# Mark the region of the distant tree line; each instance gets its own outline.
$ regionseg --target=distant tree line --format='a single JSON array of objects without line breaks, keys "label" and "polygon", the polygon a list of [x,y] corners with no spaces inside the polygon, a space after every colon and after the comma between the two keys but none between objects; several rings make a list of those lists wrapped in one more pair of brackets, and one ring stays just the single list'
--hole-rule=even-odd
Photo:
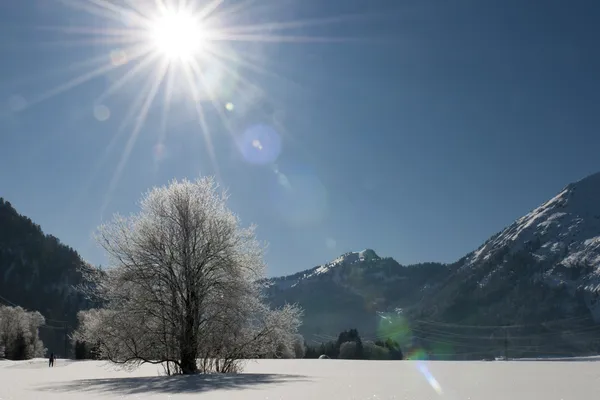
[{"label": "distant tree line", "polygon": [[403,360],[403,354],[399,344],[395,341],[389,338],[385,340],[369,341],[362,341],[361,337],[356,329],[351,329],[340,333],[337,340],[324,343],[314,346],[305,344],[305,353],[304,358],[311,359],[316,359],[323,355],[336,359],[373,360]]}]

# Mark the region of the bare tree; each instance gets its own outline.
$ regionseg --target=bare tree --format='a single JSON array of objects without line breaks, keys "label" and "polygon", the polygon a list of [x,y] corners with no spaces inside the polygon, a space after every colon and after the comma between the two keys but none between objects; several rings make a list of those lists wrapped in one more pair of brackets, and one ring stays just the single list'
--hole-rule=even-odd
[{"label": "bare tree", "polygon": [[101,356],[115,362],[134,366],[143,363],[164,364],[168,373],[231,372],[239,369],[241,360],[271,354],[281,341],[292,343],[300,323],[301,309],[291,305],[272,311],[264,302],[260,281],[264,277],[263,246],[256,240],[254,227],[242,229],[236,215],[227,208],[227,195],[220,191],[212,178],[203,178],[196,181],[173,181],[168,186],[152,189],[141,200],[139,213],[126,218],[117,215],[110,223],[99,228],[98,240],[109,255],[113,267],[96,276],[93,289],[105,308],[80,313],[80,328],[76,334],[78,339],[98,346]]}]

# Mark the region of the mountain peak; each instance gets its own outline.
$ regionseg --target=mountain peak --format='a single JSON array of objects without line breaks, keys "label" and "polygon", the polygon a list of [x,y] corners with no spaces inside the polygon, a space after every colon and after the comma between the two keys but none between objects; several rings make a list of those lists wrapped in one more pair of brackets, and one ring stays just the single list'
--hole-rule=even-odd
[{"label": "mountain peak", "polygon": [[348,252],[343,254],[339,257],[327,264],[349,264],[358,262],[375,260],[380,259],[376,252],[372,249],[368,248],[358,252]]},{"label": "mountain peak", "polygon": [[359,253],[359,258],[363,260],[369,260],[378,259],[380,258],[377,254],[373,249],[366,249],[360,252]]},{"label": "mountain peak", "polygon": [[596,187],[600,186],[600,172],[597,172],[579,180],[572,183],[568,186],[592,186]]},{"label": "mountain peak", "polygon": [[[507,228],[492,237],[482,246],[468,257],[465,267],[481,266],[487,262],[492,269],[490,276],[495,272],[502,269],[508,256],[524,251],[539,265],[539,273],[543,281],[551,285],[561,284],[569,287],[571,291],[581,290],[593,297],[600,295],[600,173],[596,173],[566,186],[562,191],[551,199],[517,220]],[[600,302],[587,305],[595,318],[600,321]],[[572,271],[565,275],[566,270]]]}]

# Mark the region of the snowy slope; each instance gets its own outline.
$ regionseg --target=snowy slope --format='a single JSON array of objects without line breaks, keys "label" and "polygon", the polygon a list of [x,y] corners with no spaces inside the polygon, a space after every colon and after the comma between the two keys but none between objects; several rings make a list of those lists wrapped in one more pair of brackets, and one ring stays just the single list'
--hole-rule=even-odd
[{"label": "snowy slope", "polygon": [[[489,240],[469,257],[460,269],[466,269],[476,267],[504,252],[510,255],[525,250],[532,254],[540,265],[541,279],[550,286],[566,285],[573,292],[580,290],[586,293],[589,307],[596,319],[600,319],[600,302],[595,302],[600,288],[600,172],[565,187],[559,194],[521,218]],[[500,271],[503,263],[498,263],[498,268],[492,274]]]},{"label": "snowy slope", "polygon": [[568,265],[574,265],[581,262],[588,262],[596,265],[600,264],[600,172],[566,187],[556,196],[516,221],[477,250],[469,260],[470,264],[487,259],[504,246],[510,246],[512,251],[521,250],[529,243],[535,240],[541,241],[541,248],[534,252],[542,259],[559,257],[567,252],[571,254],[561,259]]}]

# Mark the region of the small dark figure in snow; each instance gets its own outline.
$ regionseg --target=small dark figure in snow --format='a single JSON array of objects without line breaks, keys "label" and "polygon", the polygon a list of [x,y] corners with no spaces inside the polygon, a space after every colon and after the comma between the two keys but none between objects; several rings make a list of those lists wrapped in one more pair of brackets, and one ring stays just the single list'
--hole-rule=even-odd
[{"label": "small dark figure in snow", "polygon": [[51,353],[49,359],[49,367],[53,367],[54,365],[54,363],[55,357],[53,353]]}]

